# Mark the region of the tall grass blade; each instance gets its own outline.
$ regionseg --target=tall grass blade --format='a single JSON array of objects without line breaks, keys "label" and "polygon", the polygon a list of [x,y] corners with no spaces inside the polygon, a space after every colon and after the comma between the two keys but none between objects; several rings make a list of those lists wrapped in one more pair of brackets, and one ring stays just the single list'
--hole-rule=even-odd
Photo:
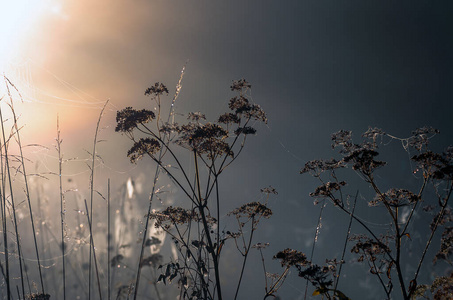
[{"label": "tall grass blade", "polygon": [[[90,231],[90,242],[93,252],[93,259],[95,264],[95,268],[97,279],[98,290],[100,299],[102,300],[102,295],[100,282],[99,275],[98,266],[96,256],[95,245],[94,247],[93,233]],[[87,219],[89,226],[89,227],[91,231],[92,225],[92,219],[90,219],[90,216],[88,210],[88,206],[86,201],[85,199],[85,204]]]},{"label": "tall grass blade", "polygon": [[110,177],[108,180],[108,187],[107,208],[107,218],[108,216],[107,227],[108,232],[107,237],[107,266],[108,274],[107,278],[108,282],[108,300],[112,299],[111,298],[111,282],[110,273],[111,269],[110,265],[111,255],[111,240],[112,238],[110,228],[111,221],[110,208]]},{"label": "tall grass blade", "polygon": [[[313,259],[315,248],[319,235],[320,230],[322,223],[322,217],[323,211],[326,205],[325,200],[326,199],[324,199],[321,207],[316,229],[315,234],[313,241],[313,245],[311,251],[310,259],[308,260],[312,261]],[[307,277],[304,297],[305,300],[307,297],[308,287],[308,283],[309,281]]]},{"label": "tall grass blade", "polygon": [[[99,115],[96,127],[94,139],[93,144],[92,158],[91,163],[92,163],[91,167],[90,182],[90,209],[89,214],[93,217],[93,208],[94,186],[94,173],[96,157],[96,152],[97,140],[99,129],[101,119],[104,111],[109,101],[108,99],[104,105]],[[93,242],[92,235],[92,219],[89,225],[89,229],[91,238],[90,239],[89,262],[89,284],[88,299],[91,299],[91,283],[92,261],[92,251],[93,247],[92,242]]]},{"label": "tall grass blade", "polygon": [[[4,176],[5,172],[4,171],[4,156],[3,152],[6,147],[6,142],[1,145],[0,151],[1,183],[1,207],[2,221],[3,239],[4,245],[5,267],[5,271],[4,275],[6,283],[7,293],[7,299],[10,300],[11,298],[10,278],[9,273],[9,260],[8,237],[8,233],[6,219],[6,197],[5,184],[6,180]],[[1,100],[4,98],[0,98],[0,102]]]},{"label": "tall grass blade", "polygon": [[[10,199],[13,217],[14,228],[15,232],[19,259],[19,264],[21,279],[21,286],[24,295],[25,293],[24,288],[23,271],[22,262],[22,258],[20,250],[20,240],[17,225],[16,209],[14,201],[14,196],[12,184],[12,180],[9,162],[7,140],[5,134],[3,115],[2,110],[0,104],[0,118],[2,133],[4,150],[5,160],[5,166],[7,175],[7,179],[9,184],[10,195]],[[6,81],[5,83],[8,89],[9,89]],[[5,194],[5,189],[4,192]],[[5,200],[6,202],[6,197]]]},{"label": "tall grass blade", "polygon": [[7,82],[8,91],[8,95],[10,99],[10,104],[13,116],[14,125],[16,134],[16,138],[18,145],[20,153],[19,157],[20,157],[24,179],[25,185],[25,191],[29,209],[31,225],[32,227],[32,232],[33,236],[38,268],[42,294],[45,294],[45,292],[42,273],[39,252],[37,242],[36,233],[31,203],[28,183],[22,147],[21,140],[17,123],[17,119],[13,104],[13,100],[11,94],[9,90],[8,84],[12,86],[19,94],[22,100],[22,98],[17,88],[11,82],[6,76],[5,79]]},{"label": "tall grass blade", "polygon": [[65,253],[64,226],[65,222],[64,218],[65,214],[64,210],[64,197],[62,185],[62,160],[61,145],[62,141],[60,135],[59,117],[57,115],[57,148],[58,156],[59,174],[58,172],[59,178],[59,183],[60,205],[60,210],[61,232],[61,241],[62,263],[62,269],[63,291],[63,299],[66,299],[66,282]]}]

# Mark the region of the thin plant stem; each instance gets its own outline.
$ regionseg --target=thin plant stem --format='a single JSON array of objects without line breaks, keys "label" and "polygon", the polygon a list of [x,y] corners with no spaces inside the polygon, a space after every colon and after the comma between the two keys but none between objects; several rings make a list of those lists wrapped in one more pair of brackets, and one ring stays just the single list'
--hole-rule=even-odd
[{"label": "thin plant stem", "polygon": [[107,267],[108,273],[107,277],[108,285],[108,300],[112,299],[111,298],[111,281],[110,274],[111,268],[110,264],[111,256],[111,240],[112,238],[110,228],[111,221],[110,208],[110,177],[108,180],[108,187],[107,208],[107,217],[108,215],[107,228],[108,232],[107,237]]},{"label": "thin plant stem", "polygon": [[59,181],[60,203],[60,207],[61,229],[61,240],[62,262],[62,269],[63,291],[63,299],[66,299],[66,284],[65,251],[64,228],[65,221],[64,218],[65,214],[64,201],[64,197],[62,185],[62,160],[61,145],[62,141],[60,135],[59,117],[57,115],[57,147],[59,164]]},{"label": "thin plant stem", "polygon": [[149,223],[149,216],[151,213],[152,203],[153,197],[159,174],[159,166],[157,166],[154,177],[152,190],[150,195],[149,198],[148,213],[146,218],[144,231],[142,241],[139,259],[138,265],[136,273],[136,279],[135,284],[134,295],[133,299],[135,300],[137,299],[139,283],[140,283],[141,267],[141,263],[143,259],[144,254],[144,250],[146,243],[148,231]]},{"label": "thin plant stem", "polygon": [[267,297],[274,296],[273,293],[276,292],[283,283],[291,267],[287,266],[284,272],[279,276],[278,280],[274,283],[266,294],[263,299],[265,300]]},{"label": "thin plant stem", "polygon": [[[2,188],[0,192],[2,192],[1,199],[2,199],[1,208],[2,220],[2,224],[4,244],[5,268],[5,277],[7,292],[7,299],[10,300],[11,298],[10,276],[9,275],[9,260],[8,237],[7,233],[6,210],[6,199],[5,182],[6,180],[4,176],[5,172],[3,171],[4,165],[4,157],[3,153],[7,146],[5,141],[3,139],[3,144],[1,145],[0,152],[0,166],[2,171],[1,173],[1,182]],[[0,102],[1,100],[4,98],[0,98]]]},{"label": "thin plant stem", "polygon": [[[99,274],[95,248],[93,237],[93,233],[90,231],[90,243],[93,251],[93,257],[97,279],[98,290],[100,299],[102,300],[102,296],[101,289]],[[92,219],[90,219],[90,216],[88,210],[88,206],[86,200],[84,200],[85,202],[85,206],[87,214],[87,219],[89,226],[90,229],[91,230],[92,227]]]},{"label": "thin plant stem", "polygon": [[254,227],[254,217],[253,215],[251,221],[252,229],[250,235],[249,241],[246,250],[245,248],[244,258],[239,279],[236,290],[234,299],[238,299],[237,298],[241,284],[248,256],[250,250],[251,244],[253,237],[254,231],[255,231],[253,227]]},{"label": "thin plant stem", "polygon": [[[45,292],[42,273],[39,252],[37,242],[36,232],[35,227],[32,208],[28,184],[27,176],[24,159],[21,141],[19,130],[17,123],[17,119],[13,105],[13,100],[9,89],[9,85],[6,83],[8,94],[10,99],[10,103],[11,109],[13,116],[14,125],[16,133],[16,138],[18,145],[20,153],[20,157],[22,168],[25,184],[25,191],[29,209],[31,223],[33,235],[36,257],[37,255],[37,262],[40,280],[41,286],[42,294],[45,294]],[[17,92],[19,92],[6,76],[5,78],[8,83],[14,87]]]},{"label": "thin plant stem", "polygon": [[[320,229],[322,218],[323,211],[325,207],[325,198],[322,203],[322,204],[319,215],[316,229],[314,238],[313,239],[313,245],[311,250],[310,261],[312,261],[314,254],[316,243],[318,239]],[[304,299],[306,299],[308,290],[308,283],[309,281],[307,277],[305,289]]]},{"label": "thin plant stem", "polygon": [[222,299],[221,286],[220,281],[219,266],[217,256],[211,239],[210,232],[207,222],[205,214],[205,207],[204,209],[206,203],[203,203],[203,198],[202,200],[201,193],[200,182],[198,165],[197,156],[197,151],[195,150],[193,151],[194,157],[194,162],[196,170],[197,188],[199,200],[198,208],[200,212],[201,217],[204,230],[207,238],[208,244],[211,250],[210,253],[213,260],[215,275],[218,298],[220,300]]},{"label": "thin plant stem", "polygon": [[[94,173],[96,157],[97,135],[98,137],[100,123],[103,113],[106,107],[110,100],[107,100],[102,108],[98,118],[94,138],[93,145],[91,165],[90,184],[90,209],[89,213],[93,218],[94,186]],[[89,292],[88,290],[89,299],[91,299],[91,282],[92,262],[92,248],[95,249],[92,245],[93,240],[94,239],[90,238],[89,262]],[[92,221],[89,224],[90,235],[92,236]]]},{"label": "thin plant stem", "polygon": [[[11,204],[14,222],[14,226],[16,237],[16,241],[18,249],[19,249],[20,245],[20,241],[19,236],[17,225],[16,210],[14,200],[14,195],[12,186],[12,182],[10,168],[9,164],[8,149],[6,142],[4,126],[3,115],[1,108],[1,104],[0,106],[0,118],[2,133],[3,140],[4,142],[5,164],[6,169],[7,173],[7,177],[9,184]],[[24,294],[25,294],[24,285],[23,273],[22,262],[21,252],[19,251],[18,250],[19,260],[19,265],[21,277],[21,285],[23,293]]]},{"label": "thin plant stem", "polygon": [[262,264],[263,268],[264,277],[265,281],[264,280],[265,284],[265,290],[267,294],[268,291],[268,285],[267,274],[266,276],[267,272],[266,269],[264,256],[261,248],[259,248],[261,259]]},{"label": "thin plant stem", "polygon": [[345,254],[347,245],[351,230],[352,223],[353,217],[352,219],[352,215],[354,215],[356,204],[357,199],[359,192],[358,190],[355,195],[353,207],[352,209],[347,232],[344,245],[338,273],[337,281],[336,279],[335,283],[334,290],[335,292],[339,283],[340,278]]}]

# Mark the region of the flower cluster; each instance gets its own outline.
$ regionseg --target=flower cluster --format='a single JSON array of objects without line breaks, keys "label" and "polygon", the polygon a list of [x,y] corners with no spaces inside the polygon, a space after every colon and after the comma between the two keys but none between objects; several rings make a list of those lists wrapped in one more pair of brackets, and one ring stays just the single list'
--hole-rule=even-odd
[{"label": "flower cluster", "polygon": [[373,142],[373,146],[376,147],[377,147],[376,142],[377,139],[380,135],[381,137],[387,134],[381,129],[376,127],[374,128],[369,127],[369,128],[366,132],[362,134],[362,137],[368,138],[372,140]]},{"label": "flower cluster", "polygon": [[345,261],[343,260],[337,261],[337,259],[335,258],[333,259],[326,259],[326,266],[333,275],[335,277],[337,277],[337,266],[345,263]]},{"label": "flower cluster", "polygon": [[154,96],[158,96],[163,94],[164,93],[168,94],[169,92],[167,88],[164,84],[157,82],[154,85],[146,89],[144,94],[148,96],[150,95]]},{"label": "flower cluster", "polygon": [[197,122],[201,120],[206,120],[206,116],[200,112],[190,112],[187,119],[193,121],[197,121]]},{"label": "flower cluster", "polygon": [[325,289],[333,284],[333,280],[326,279],[331,272],[330,268],[327,266],[321,266],[314,264],[316,265],[311,265],[307,268],[304,270],[300,269],[299,272],[298,276],[306,279],[310,281],[313,285],[318,287],[317,289],[320,293],[324,293],[328,291]]},{"label": "flower cluster", "polygon": [[[201,218],[197,212],[193,210],[188,210],[178,207],[170,206],[163,210],[164,211],[150,213],[149,217],[155,220],[155,227],[158,228],[160,227],[167,230],[171,227],[169,226],[178,224],[180,225],[187,224],[193,221],[197,222],[201,220]],[[214,224],[218,221],[216,219],[210,216],[207,216],[207,220],[210,225]],[[169,222],[170,224],[164,224]]]},{"label": "flower cluster", "polygon": [[48,294],[42,294],[44,293],[37,294],[33,293],[31,294],[26,296],[26,299],[33,300],[48,300],[50,299],[50,295]]},{"label": "flower cluster", "polygon": [[288,248],[286,249],[278,252],[273,258],[274,259],[280,259],[282,267],[301,266],[306,266],[310,264],[305,254],[299,251],[292,249]]},{"label": "flower cluster", "polygon": [[328,160],[313,160],[306,163],[303,169],[301,169],[300,174],[309,173],[310,173],[316,177],[318,177],[322,172],[334,170],[338,168],[342,168],[346,166],[345,165],[343,161],[338,161],[332,158]]},{"label": "flower cluster", "polygon": [[375,127],[373,128],[369,127],[369,129],[361,135],[363,136],[361,137],[371,138],[369,139],[377,140],[375,139],[379,136],[383,136],[386,134],[382,129]]},{"label": "flower cluster", "polygon": [[431,230],[435,228],[437,222],[437,224],[442,226],[448,223],[453,222],[453,213],[451,208],[450,207],[446,207],[446,208],[442,213],[442,210],[437,213],[434,217],[430,225],[430,228]]},{"label": "flower cluster", "polygon": [[[431,285],[422,284],[417,286],[412,295],[412,299],[417,299],[421,298],[437,300],[451,299],[453,296],[453,272],[446,276],[442,276],[436,277]],[[428,291],[431,293],[430,297],[427,295]]]},{"label": "flower cluster", "polygon": [[438,259],[448,260],[449,258],[453,253],[453,227],[449,226],[447,226],[442,234],[441,240],[441,244],[440,249],[436,255],[434,259],[434,263],[436,263]]},{"label": "flower cluster", "polygon": [[341,187],[346,185],[346,182],[342,181],[338,183],[336,182],[328,182],[322,185],[317,187],[315,191],[309,194],[312,197],[322,198],[325,197],[331,197],[333,192],[341,189]]},{"label": "flower cluster", "polygon": [[449,146],[443,153],[444,159],[450,163],[450,164],[453,163],[453,146]]},{"label": "flower cluster", "polygon": [[227,124],[231,124],[233,123],[238,124],[240,123],[240,119],[237,114],[231,113],[225,113],[218,118],[218,122],[220,123]]},{"label": "flower cluster", "polygon": [[128,151],[127,155],[132,163],[135,163],[142,158],[145,154],[152,155],[156,154],[161,148],[160,144],[156,139],[152,138],[141,138],[139,141],[135,142],[133,146]]},{"label": "flower cluster", "polygon": [[153,119],[155,119],[155,115],[152,111],[144,109],[140,110],[136,110],[131,107],[127,107],[122,110],[117,112],[116,120],[117,124],[115,131],[118,132],[130,132],[137,127],[138,124],[144,124],[149,122]]},{"label": "flower cluster", "polygon": [[246,97],[241,95],[242,96],[237,96],[230,99],[229,104],[229,108],[233,111],[234,111],[236,115],[241,115],[241,114],[248,118],[251,118],[267,123],[267,118],[265,113],[258,104],[251,104],[249,101]]},{"label": "flower cluster", "polygon": [[261,192],[268,195],[270,194],[274,194],[277,195],[278,193],[274,187],[270,186],[268,187],[266,187],[260,190],[260,192]]},{"label": "flower cluster", "polygon": [[345,149],[347,149],[352,146],[352,131],[341,130],[331,135],[332,145],[332,149],[337,148],[335,147],[341,146]]},{"label": "flower cluster", "polygon": [[249,126],[245,126],[247,127],[238,127],[235,131],[234,133],[237,135],[243,134],[246,135],[251,134],[255,134],[257,130]]},{"label": "flower cluster", "polygon": [[357,148],[347,154],[342,160],[346,163],[352,163],[352,169],[359,171],[366,175],[370,175],[376,169],[385,165],[387,163],[382,161],[378,161],[374,159],[379,153],[373,149],[370,149],[369,145],[367,144],[358,147],[354,147]]},{"label": "flower cluster", "polygon": [[453,179],[453,160],[451,159],[452,151],[450,146],[443,154],[435,153],[431,151],[427,151],[413,156],[411,159],[417,163],[418,167],[424,170],[424,176],[429,177],[436,179]]},{"label": "flower cluster", "polygon": [[176,142],[176,143],[193,151],[195,151],[199,154],[207,154],[208,158],[213,159],[217,156],[226,155],[234,156],[229,144],[225,140],[228,136],[228,132],[217,124],[213,123],[200,124],[198,123],[190,123],[180,127],[180,135]]},{"label": "flower cluster", "polygon": [[423,127],[417,129],[412,132],[412,136],[408,139],[408,145],[414,148],[419,151],[420,151],[429,144],[429,139],[434,135],[440,133],[439,130],[435,129],[431,127]]},{"label": "flower cluster", "polygon": [[178,207],[169,206],[165,210],[158,212],[152,212],[149,217],[156,220],[155,225],[157,227],[161,227],[165,222],[169,222],[173,224],[183,224],[191,222],[193,220],[198,220],[199,218],[198,214],[192,210],[188,210]]},{"label": "flower cluster", "polygon": [[268,208],[267,207],[267,206],[258,202],[253,202],[242,205],[240,208],[237,208],[227,214],[230,215],[234,215],[238,217],[240,217],[253,218],[257,216],[261,216],[265,218],[269,218],[272,214],[272,210]]},{"label": "flower cluster", "polygon": [[267,247],[268,245],[269,247],[269,243],[256,243],[258,244],[254,244],[252,247],[252,248],[259,249],[263,249]]},{"label": "flower cluster", "polygon": [[241,91],[252,88],[251,87],[251,84],[244,79],[240,79],[238,80],[234,80],[232,86],[230,87],[232,91]]},{"label": "flower cluster", "polygon": [[332,135],[332,149],[341,146],[343,147],[340,151],[344,156],[341,163],[352,164],[352,169],[360,172],[366,175],[370,175],[376,169],[387,164],[382,161],[378,161],[374,159],[379,153],[375,150],[376,146],[375,140],[377,136],[385,134],[381,129],[373,128],[364,133],[364,137],[373,138],[373,143],[365,142],[361,144],[354,144],[352,141],[352,132],[350,131],[341,130],[333,134]]},{"label": "flower cluster", "polygon": [[436,278],[433,282],[430,289],[431,291],[434,295],[433,299],[435,300],[450,299],[453,295],[453,272],[448,276],[444,276]]},{"label": "flower cluster", "polygon": [[385,193],[381,195],[382,194],[377,194],[373,200],[369,202],[369,206],[375,206],[380,203],[384,202],[391,206],[398,207],[414,203],[420,200],[419,196],[406,189],[398,189],[392,188]]},{"label": "flower cluster", "polygon": [[377,241],[362,235],[357,235],[350,238],[350,240],[357,240],[356,244],[352,248],[350,252],[360,254],[358,261],[361,262],[366,258],[370,261],[376,261],[378,255],[382,255],[391,252],[391,249],[385,244],[381,241]]},{"label": "flower cluster", "polygon": [[179,133],[181,130],[180,125],[179,127],[177,123],[170,123],[166,122],[162,124],[159,130],[161,133],[169,135],[169,134],[174,133]]}]

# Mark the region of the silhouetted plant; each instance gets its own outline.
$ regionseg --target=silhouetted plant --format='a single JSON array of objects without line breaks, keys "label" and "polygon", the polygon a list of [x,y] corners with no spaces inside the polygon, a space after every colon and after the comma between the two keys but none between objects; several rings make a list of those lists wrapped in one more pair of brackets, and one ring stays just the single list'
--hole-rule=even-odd
[{"label": "silhouetted plant", "polygon": [[[307,173],[318,179],[321,183],[310,195],[316,199],[315,203],[329,199],[332,204],[348,215],[368,233],[346,237],[352,245],[351,252],[359,256],[357,261],[368,263],[370,273],[375,274],[388,300],[394,293],[394,273],[397,277],[396,281],[400,288],[403,299],[410,299],[423,294],[424,290],[430,288],[432,293],[437,293],[443,300],[453,295],[446,282],[451,282],[450,277],[439,277],[440,283],[434,283],[430,286],[417,286],[417,282],[426,253],[439,226],[444,226],[440,249],[433,262],[442,259],[451,264],[449,258],[452,252],[452,217],[448,203],[453,189],[453,148],[449,147],[442,153],[435,153],[429,149],[429,140],[440,131],[429,127],[423,127],[412,132],[412,136],[402,139],[391,135],[378,128],[371,128],[361,136],[365,139],[359,144],[353,143],[352,132],[342,130],[332,135],[332,149],[339,148],[341,159],[315,160],[307,162],[300,173]],[[377,159],[380,141],[384,138],[400,141],[406,151],[416,151],[411,160],[417,165],[414,174],[421,174],[417,181],[419,186],[416,192],[400,188],[391,188],[386,191],[382,191],[376,172],[388,164]],[[366,222],[351,209],[344,190],[347,186],[346,181],[340,180],[337,171],[349,167],[375,191],[375,197],[368,201],[369,209],[379,206],[384,208],[390,225],[380,232],[369,227]],[[416,271],[406,280],[407,273],[403,268],[402,255],[411,243],[411,233],[408,226],[414,222],[414,215],[422,203],[426,204],[424,210],[434,214],[433,220],[428,228],[428,238],[424,240],[425,244],[416,262]],[[300,276],[305,277],[316,286],[315,295],[323,295],[330,299],[347,297],[336,289],[340,277],[333,275],[333,281],[326,280],[329,268],[312,265],[301,272],[301,265],[296,265]],[[283,258],[286,256],[280,251],[275,258]],[[408,210],[408,214],[402,217],[402,209]],[[427,192],[428,187],[432,187],[432,193]],[[335,288],[329,289],[334,284]]]},{"label": "silhouetted plant", "polygon": [[[222,291],[220,275],[220,261],[222,250],[228,239],[232,239],[243,258],[241,272],[236,291],[237,298],[242,278],[243,272],[252,243],[253,234],[260,220],[271,216],[272,212],[265,204],[254,202],[246,204],[228,214],[236,218],[239,226],[237,233],[220,231],[221,197],[219,190],[219,176],[238,156],[244,147],[247,135],[256,133],[253,122],[267,122],[266,115],[259,105],[252,103],[249,94],[251,86],[246,80],[233,81],[231,90],[239,94],[228,101],[231,112],[224,113],[214,122],[207,122],[205,115],[200,112],[192,112],[187,115],[188,123],[180,125],[174,121],[174,101],[179,93],[180,82],[172,102],[168,119],[165,123],[161,118],[161,96],[169,93],[165,85],[158,83],[145,90],[145,95],[151,96],[157,105],[157,113],[144,109],[138,110],[128,107],[118,112],[116,131],[124,134],[134,142],[127,154],[133,164],[147,155],[165,172],[181,190],[187,198],[186,207],[168,207],[160,211],[150,210],[147,217],[153,220],[155,226],[163,230],[171,236],[178,253],[178,259],[159,267],[164,271],[157,280],[167,283],[177,279],[180,290],[180,299],[222,299]],[[193,158],[195,170],[192,174],[181,162],[182,155],[173,148],[180,145]],[[246,238],[243,228],[250,224],[250,232]],[[276,191],[268,187],[264,192],[268,195]],[[140,274],[138,272],[134,299],[137,292]],[[140,258],[140,265],[150,264],[147,260]],[[155,129],[151,129],[150,124],[154,121]],[[201,165],[207,172],[203,175]],[[238,242],[239,237],[243,244]]]}]

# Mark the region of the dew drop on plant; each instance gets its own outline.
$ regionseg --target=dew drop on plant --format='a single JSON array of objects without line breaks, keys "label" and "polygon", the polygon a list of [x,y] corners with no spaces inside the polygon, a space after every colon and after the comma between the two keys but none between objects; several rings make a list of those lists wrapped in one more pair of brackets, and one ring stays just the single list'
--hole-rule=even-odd
[{"label": "dew drop on plant", "polygon": [[134,191],[134,187],[131,179],[129,176],[127,183],[127,190],[128,198],[131,199],[133,195]]}]

